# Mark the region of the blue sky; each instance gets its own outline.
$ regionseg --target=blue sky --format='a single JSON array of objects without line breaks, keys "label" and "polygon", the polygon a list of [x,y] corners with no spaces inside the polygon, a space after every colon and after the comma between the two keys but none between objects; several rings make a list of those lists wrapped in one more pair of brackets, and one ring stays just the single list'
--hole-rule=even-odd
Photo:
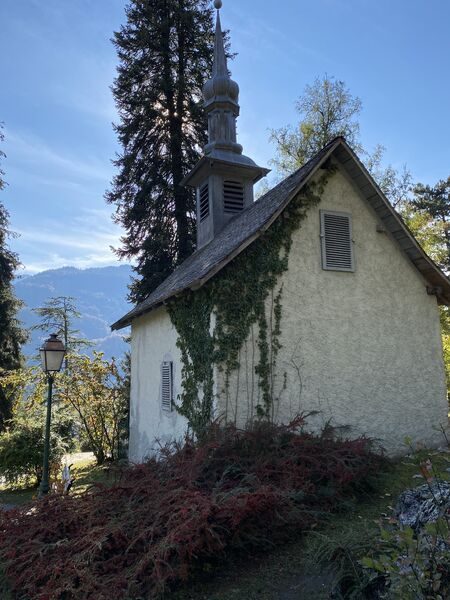
[{"label": "blue sky", "polygon": [[[118,264],[109,246],[118,244],[120,229],[111,222],[111,209],[102,198],[114,171],[110,162],[118,148],[111,124],[116,118],[113,100],[109,88],[115,74],[116,56],[109,38],[124,20],[124,0],[4,0],[0,1],[0,119],[5,125],[7,159],[2,163],[9,185],[0,198],[10,212],[12,229],[21,235],[11,242],[29,273],[67,265],[82,267]],[[379,142],[387,148],[385,160],[398,168],[406,163],[417,181],[431,183],[450,175],[450,34],[450,3],[446,0],[262,0],[224,0],[221,23],[231,30],[232,49],[239,54],[230,68],[241,89],[238,134],[245,152],[262,165],[267,165],[275,150],[268,141],[270,129],[296,122],[294,103],[306,84],[325,73],[345,81],[352,93],[362,99],[361,131],[363,145],[369,150]]]}]

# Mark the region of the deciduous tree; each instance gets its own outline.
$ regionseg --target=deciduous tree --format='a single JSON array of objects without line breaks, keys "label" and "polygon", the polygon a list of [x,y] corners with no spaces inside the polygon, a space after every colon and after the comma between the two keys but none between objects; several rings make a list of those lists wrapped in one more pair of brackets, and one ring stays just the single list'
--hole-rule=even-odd
[{"label": "deciduous tree", "polygon": [[[44,446],[44,431],[46,406],[43,400],[47,386],[45,375],[40,367],[32,366],[9,371],[0,377],[0,389],[6,387],[12,391],[15,399],[11,417],[6,424],[6,429],[0,435],[0,475],[9,483],[27,482],[33,480],[38,487],[41,478]],[[74,421],[70,411],[62,403],[54,402],[52,412],[50,457],[52,468],[58,471],[64,454],[72,450],[75,444],[74,427]]]},{"label": "deciduous tree", "polygon": [[[123,372],[117,366],[114,360],[106,361],[101,353],[95,352],[93,357],[76,354],[69,355],[68,368],[56,376],[53,395],[53,404],[54,426],[68,448],[68,440],[74,441],[78,438],[87,441],[88,446],[94,453],[99,465],[107,459],[114,460],[123,457],[127,434],[127,422],[129,402],[129,382],[126,368]],[[45,419],[43,399],[47,388],[45,375],[39,366],[30,366],[10,372],[0,377],[0,388],[7,386],[12,389],[17,400],[13,413],[13,417],[8,423],[8,438],[0,438],[0,446],[6,454],[6,445],[15,441],[19,442],[42,434]],[[62,437],[62,424],[67,435]],[[10,440],[2,446],[2,439]],[[16,427],[22,430],[15,435]],[[28,457],[35,454],[25,453]]]},{"label": "deciduous tree", "polygon": [[357,97],[352,95],[344,82],[326,74],[325,76],[316,78],[312,85],[307,85],[296,104],[299,121],[295,126],[287,126],[271,131],[271,140],[276,144],[276,157],[272,162],[281,175],[288,175],[303,165],[336,136],[343,136],[350,145],[363,159],[369,171],[393,205],[397,206],[406,201],[409,195],[412,181],[411,174],[405,165],[400,173],[390,165],[383,167],[382,160],[385,149],[382,145],[377,145],[372,153],[365,151],[360,140],[360,127],[358,119],[362,109],[362,101]]},{"label": "deciduous tree", "polygon": [[87,356],[75,355],[70,356],[69,367],[61,376],[57,397],[60,402],[74,411],[83,430],[83,434],[95,456],[98,464],[104,463],[106,459],[115,460],[119,458],[123,444],[123,435],[128,409],[127,386],[114,360],[110,361],[104,360],[102,353],[94,352],[93,359]]},{"label": "deciduous tree", "polygon": [[362,106],[361,100],[351,94],[344,82],[327,75],[321,78],[316,78],[312,85],[306,85],[303,94],[297,101],[295,106],[300,118],[299,123],[295,126],[286,126],[271,132],[271,140],[275,142],[277,155],[273,163],[281,173],[287,175],[300,167],[317,153],[324,146],[336,136],[344,136],[351,146],[358,152],[362,151],[359,139],[359,132],[360,128],[358,119]]}]

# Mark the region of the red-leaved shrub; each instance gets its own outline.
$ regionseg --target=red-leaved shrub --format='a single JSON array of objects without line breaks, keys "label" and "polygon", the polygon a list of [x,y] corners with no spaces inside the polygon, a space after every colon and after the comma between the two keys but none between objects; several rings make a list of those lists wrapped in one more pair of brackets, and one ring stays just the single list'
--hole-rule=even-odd
[{"label": "red-leaved shrub", "polygon": [[357,492],[379,468],[382,458],[371,451],[371,442],[364,438],[351,441],[337,440],[326,434],[314,436],[302,430],[303,420],[300,416],[287,427],[260,423],[249,430],[241,431],[233,427],[212,426],[206,441],[199,445],[187,438],[183,446],[174,445],[163,450],[158,459],[124,470],[118,482],[112,487],[98,486],[79,496],[52,496],[20,510],[0,513],[0,560],[15,598],[31,600],[76,599],[114,600],[152,598],[175,582],[186,579],[201,561],[211,561],[230,550],[257,548],[298,533],[316,523],[326,513],[337,509],[341,501]]}]

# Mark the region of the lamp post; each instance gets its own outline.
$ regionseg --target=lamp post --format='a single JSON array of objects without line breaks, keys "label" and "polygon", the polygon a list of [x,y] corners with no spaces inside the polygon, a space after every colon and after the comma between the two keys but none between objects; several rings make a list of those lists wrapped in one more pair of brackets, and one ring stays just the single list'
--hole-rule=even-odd
[{"label": "lamp post", "polygon": [[51,334],[40,349],[40,353],[42,369],[47,374],[48,389],[47,410],[44,449],[43,466],[43,470],[39,493],[40,498],[47,494],[49,490],[49,465],[50,443],[51,410],[52,402],[52,394],[54,378],[54,374],[60,371],[65,353],[65,348],[63,342],[58,338],[56,334]]}]

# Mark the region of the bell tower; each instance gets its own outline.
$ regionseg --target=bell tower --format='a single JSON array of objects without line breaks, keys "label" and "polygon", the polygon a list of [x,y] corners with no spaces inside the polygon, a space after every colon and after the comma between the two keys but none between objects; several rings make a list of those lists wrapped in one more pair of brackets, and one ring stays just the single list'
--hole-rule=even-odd
[{"label": "bell tower", "polygon": [[222,5],[222,0],[215,0],[214,5],[217,11],[213,70],[211,78],[205,84],[203,90],[204,107],[208,118],[208,142],[204,148],[204,155],[181,184],[196,187],[197,209],[197,248],[201,248],[213,239],[233,217],[251,205],[254,201],[253,187],[256,182],[267,174],[269,170],[258,166],[248,157],[242,154],[243,148],[237,141],[236,130],[236,120],[239,114],[239,86],[231,78],[228,71],[219,11]]}]

